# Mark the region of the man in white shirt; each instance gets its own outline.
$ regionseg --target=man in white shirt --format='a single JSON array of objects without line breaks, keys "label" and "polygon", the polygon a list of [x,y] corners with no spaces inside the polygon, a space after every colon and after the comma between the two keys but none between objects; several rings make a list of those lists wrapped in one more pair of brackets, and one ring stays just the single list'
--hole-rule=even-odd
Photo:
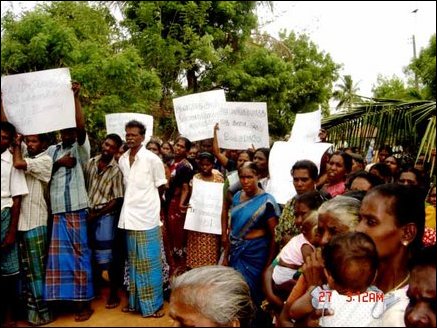
[{"label": "man in white shirt", "polygon": [[4,314],[4,321],[0,323],[6,326],[14,324],[16,318],[13,318],[12,311],[17,305],[17,283],[19,275],[19,262],[17,236],[18,223],[19,219],[22,196],[28,194],[28,189],[23,171],[14,168],[12,153],[8,150],[15,138],[16,133],[15,128],[11,123],[4,121],[3,110],[3,104],[2,107],[1,138],[1,215],[0,256],[0,277],[1,295],[5,296],[4,309],[2,305],[2,318]]},{"label": "man in white shirt", "polygon": [[162,310],[163,298],[161,250],[160,215],[160,194],[163,190],[166,180],[163,162],[157,155],[147,150],[142,144],[145,138],[145,128],[143,124],[137,121],[131,121],[126,124],[126,140],[129,150],[120,157],[119,165],[124,177],[125,192],[124,201],[119,220],[118,228],[126,230],[126,234],[129,262],[129,305],[122,310],[126,312],[140,312],[143,317],[151,317],[158,318],[164,315]]}]

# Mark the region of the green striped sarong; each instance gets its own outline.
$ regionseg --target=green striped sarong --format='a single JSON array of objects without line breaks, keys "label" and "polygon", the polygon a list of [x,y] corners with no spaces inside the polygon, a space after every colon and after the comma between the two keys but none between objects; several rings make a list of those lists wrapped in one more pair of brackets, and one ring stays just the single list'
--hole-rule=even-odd
[{"label": "green striped sarong", "polygon": [[160,309],[163,305],[163,280],[161,254],[161,234],[159,226],[152,229],[143,231],[137,231],[127,230],[127,242],[129,262],[129,307],[141,312],[142,316],[147,316],[151,315]]},{"label": "green striped sarong", "polygon": [[27,307],[27,321],[34,325],[44,325],[54,320],[46,302],[43,297],[45,278],[45,266],[48,249],[47,226],[41,226],[28,231],[20,232],[20,244],[21,262],[25,280],[24,289],[26,293]]},{"label": "green striped sarong", "polygon": [[[0,250],[0,272],[1,276],[10,276],[19,274],[19,268],[18,247],[18,243],[14,242],[13,244]],[[1,210],[1,227],[0,244],[2,244],[6,238],[6,234],[9,230],[11,222],[11,207],[7,207]]]}]

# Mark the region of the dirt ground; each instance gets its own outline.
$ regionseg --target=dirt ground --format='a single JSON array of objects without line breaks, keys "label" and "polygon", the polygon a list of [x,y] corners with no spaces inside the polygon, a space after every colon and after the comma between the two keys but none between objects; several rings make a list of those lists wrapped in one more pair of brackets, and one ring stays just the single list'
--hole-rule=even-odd
[{"label": "dirt ground", "polygon": [[[122,300],[119,306],[113,309],[106,309],[105,307],[108,290],[109,289],[105,288],[102,291],[102,295],[92,301],[93,314],[88,321],[80,322],[74,322],[74,312],[64,308],[62,311],[57,313],[57,317],[55,321],[42,327],[172,327],[173,320],[168,315],[168,303],[165,301],[164,308],[165,316],[161,318],[142,318],[140,314],[124,313],[121,310],[123,306],[127,304],[126,298],[120,294]],[[28,323],[25,321],[19,321],[16,327],[29,327]]]}]

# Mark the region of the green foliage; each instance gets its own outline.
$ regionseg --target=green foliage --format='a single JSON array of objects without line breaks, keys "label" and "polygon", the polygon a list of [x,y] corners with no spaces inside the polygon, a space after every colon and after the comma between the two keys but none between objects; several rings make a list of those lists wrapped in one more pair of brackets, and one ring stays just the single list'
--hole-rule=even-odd
[{"label": "green foliage", "polygon": [[82,82],[82,101],[86,112],[89,131],[94,139],[101,138],[104,132],[104,114],[109,113],[131,111],[152,114],[155,118],[158,135],[167,138],[174,135],[176,127],[172,106],[172,97],[224,87],[229,101],[266,101],[269,113],[270,133],[272,137],[283,136],[290,131],[296,114],[315,110],[321,105],[326,114],[333,83],[337,79],[340,66],[334,63],[329,55],[319,51],[306,35],[282,34],[279,41],[267,36],[250,36],[256,28],[257,20],[254,12],[257,1],[121,1],[124,19],[121,24],[128,32],[125,37],[120,31],[107,6],[114,2],[104,2],[106,6],[90,6],[88,2],[55,2],[41,6],[19,19],[8,14],[2,21],[4,32],[2,40],[2,74],[12,74],[61,67],[70,67],[73,79]]},{"label": "green foliage", "polygon": [[436,38],[436,34],[430,37],[429,46],[421,51],[417,59],[413,60],[411,64],[407,67],[416,75],[423,86],[423,90],[421,90],[424,99],[436,100]]},{"label": "green foliage", "polygon": [[361,102],[361,97],[357,95],[359,89],[358,85],[353,82],[351,75],[344,75],[341,79],[342,83],[335,85],[338,89],[333,92],[333,98],[340,101],[339,102],[336,107],[337,109],[341,108],[345,108],[350,111],[356,103]]},{"label": "green foliage", "polygon": [[421,100],[422,98],[415,88],[411,87],[406,87],[404,83],[401,79],[394,75],[390,78],[383,77],[382,75],[378,75],[377,82],[377,86],[373,87],[372,90],[374,98],[383,99],[409,100]]},{"label": "green foliage", "polygon": [[217,64],[201,81],[202,88],[206,89],[211,86],[224,88],[227,92],[227,100],[232,101],[258,101],[267,103],[269,122],[269,132],[272,137],[281,137],[290,132],[296,113],[315,111],[319,105],[328,108],[332,84],[337,77],[339,66],[334,63],[328,55],[318,52],[317,48],[305,35],[298,37],[292,32],[288,37],[282,36],[283,40],[276,40],[266,35],[257,35],[253,42],[248,42],[242,50],[241,57],[235,64],[226,62]]},{"label": "green foliage", "polygon": [[88,131],[95,150],[98,146],[99,142],[105,135],[105,126],[104,115],[108,113],[125,112],[137,112],[150,114],[152,105],[161,98],[161,86],[157,74],[144,68],[143,60],[136,49],[129,45],[120,46],[118,42],[121,38],[114,19],[106,7],[91,7],[85,2],[53,2],[47,5],[38,6],[34,11],[25,13],[21,19],[15,18],[12,14],[8,14],[1,20],[4,33],[1,44],[2,50],[1,66],[2,74],[14,74],[69,66],[73,81],[78,80],[82,84],[81,99],[86,115]]}]

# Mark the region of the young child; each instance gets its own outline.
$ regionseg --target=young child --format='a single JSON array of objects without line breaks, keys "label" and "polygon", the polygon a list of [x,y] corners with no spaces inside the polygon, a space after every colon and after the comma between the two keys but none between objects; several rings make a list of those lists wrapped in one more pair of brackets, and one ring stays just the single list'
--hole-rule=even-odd
[{"label": "young child", "polygon": [[319,321],[320,326],[329,327],[370,327],[381,326],[381,316],[384,310],[384,293],[372,285],[375,278],[378,265],[378,256],[375,244],[371,238],[362,232],[349,232],[335,237],[323,248],[322,252],[328,284],[321,286],[313,286],[300,298],[293,303],[290,310],[293,318],[299,319],[311,313],[316,309],[332,310],[333,314],[328,316],[322,316]]},{"label": "young child", "polygon": [[274,267],[272,276],[275,286],[280,289],[279,285],[281,285],[293,279],[293,276],[303,264],[306,257],[312,253],[317,245],[317,237],[316,230],[318,218],[317,211],[311,211],[304,219],[301,228],[301,234],[294,237],[287,243],[278,255],[279,260],[277,265]]}]

